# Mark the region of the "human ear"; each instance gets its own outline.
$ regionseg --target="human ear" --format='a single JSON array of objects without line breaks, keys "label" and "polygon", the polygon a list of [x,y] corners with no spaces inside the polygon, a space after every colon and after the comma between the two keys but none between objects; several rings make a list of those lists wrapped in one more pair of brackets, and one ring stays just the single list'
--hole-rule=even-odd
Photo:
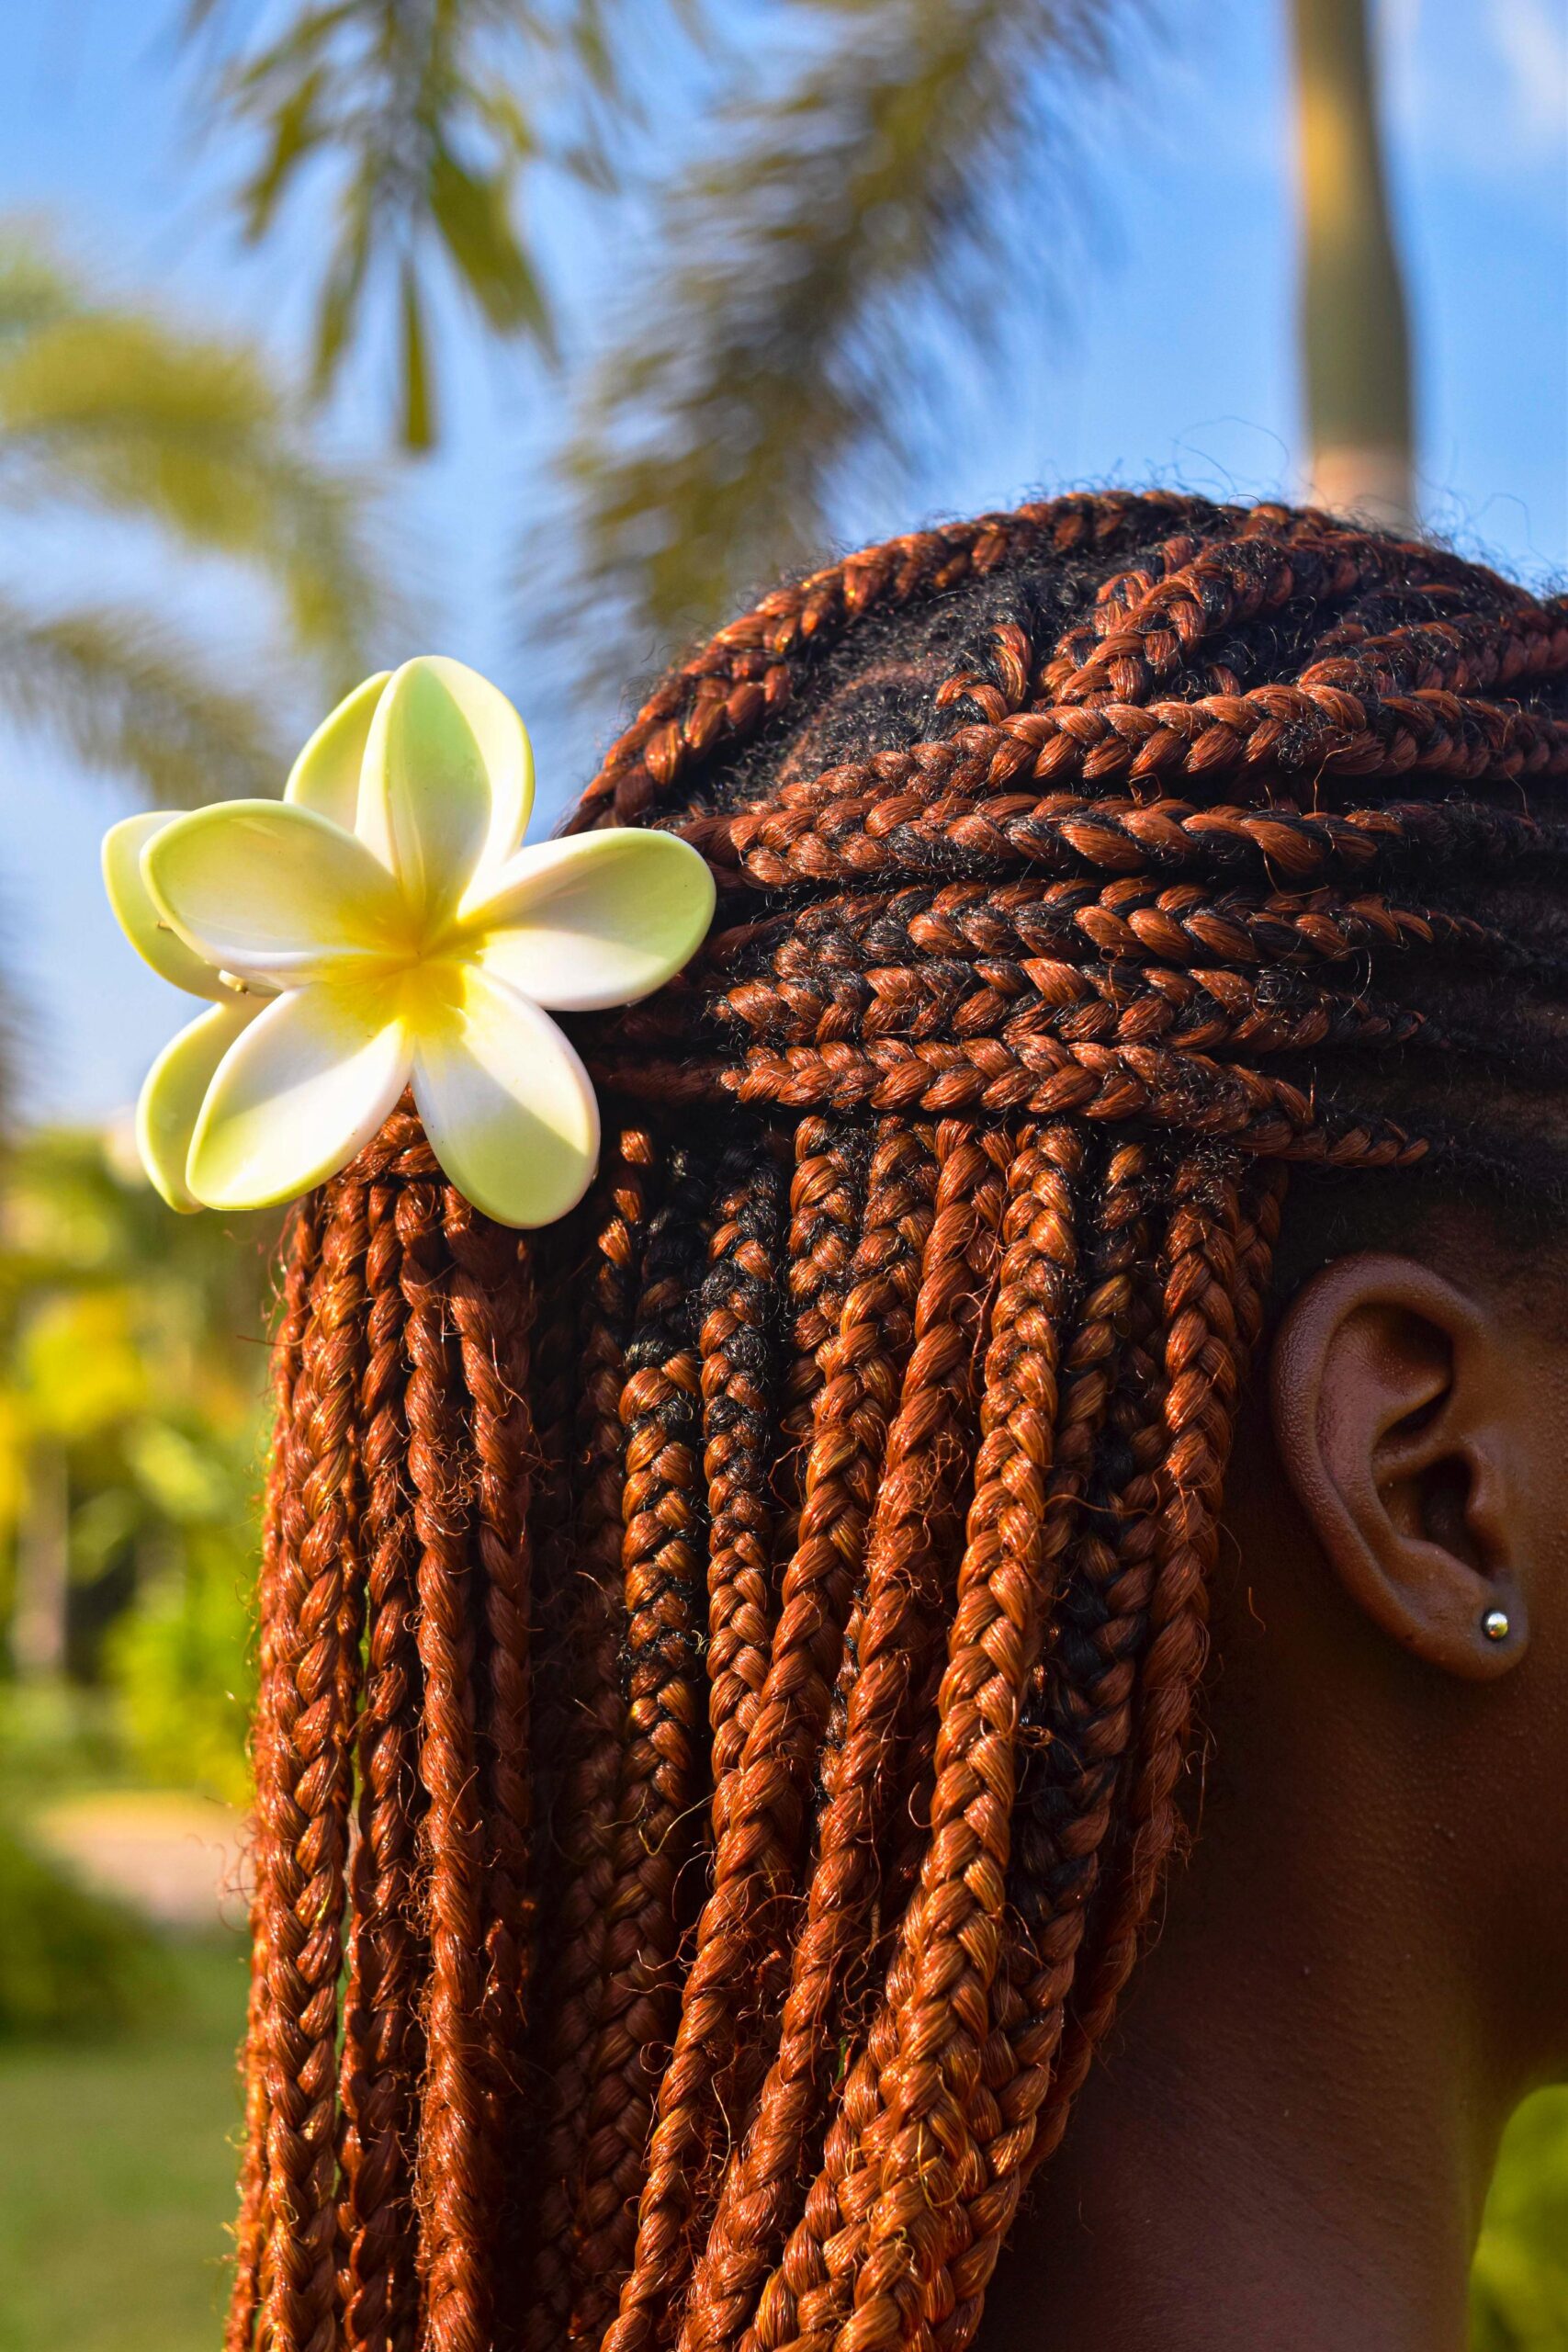
[{"label": "human ear", "polygon": [[1329,1563],[1350,1597],[1384,1632],[1429,1665],[1467,1679],[1492,1679],[1507,1670],[1524,1652],[1529,1633],[1512,1531],[1517,1528],[1506,1348],[1487,1308],[1416,1260],[1359,1252],[1333,1263],[1303,1286],[1282,1322],[1270,1360],[1270,1402],[1275,1438],[1287,1476]]}]

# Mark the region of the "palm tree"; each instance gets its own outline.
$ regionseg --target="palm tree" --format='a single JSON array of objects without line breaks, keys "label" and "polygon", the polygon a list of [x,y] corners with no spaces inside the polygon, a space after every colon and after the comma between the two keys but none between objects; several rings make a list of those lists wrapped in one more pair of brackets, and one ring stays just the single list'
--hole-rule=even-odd
[{"label": "palm tree", "polygon": [[1298,125],[1298,204],[1301,233],[1300,332],[1308,449],[1307,475],[1314,495],[1333,509],[1405,527],[1414,520],[1412,400],[1409,340],[1403,280],[1391,222],[1379,128],[1377,77],[1365,0],[1292,0]]},{"label": "palm tree", "polygon": [[[198,85],[206,116],[248,134],[254,160],[235,188],[243,232],[252,243],[266,237],[306,177],[317,173],[318,213],[331,223],[315,308],[313,379],[318,393],[330,390],[355,339],[380,331],[381,297],[394,312],[399,436],[408,449],[427,449],[437,436],[437,391],[429,353],[431,286],[444,278],[474,306],[491,334],[556,356],[553,311],[529,236],[517,226],[513,200],[521,178],[545,168],[604,188],[615,179],[607,129],[625,120],[625,83],[617,60],[637,42],[611,38],[614,29],[649,38],[654,0],[338,0],[329,7],[306,0],[290,16],[266,12],[258,39],[254,10],[237,17],[219,0],[186,0],[186,35],[203,62]],[[677,16],[692,12],[701,0],[667,0]]]},{"label": "palm tree", "polygon": [[931,427],[932,325],[938,316],[972,349],[994,344],[993,322],[1021,288],[1046,309],[1055,225],[1071,232],[1071,204],[1092,176],[1077,147],[1074,116],[1086,86],[1115,73],[1116,46],[1147,11],[1085,0],[821,0],[812,12],[828,30],[781,89],[741,88],[722,111],[703,159],[663,189],[651,241],[660,261],[617,341],[584,385],[560,465],[571,504],[572,590],[602,645],[605,608],[623,615],[628,641],[667,645],[714,622],[774,570],[808,560],[830,538],[834,496],[848,469],[905,468]]},{"label": "palm tree", "polygon": [[49,729],[85,763],[168,805],[277,789],[286,769],[287,689],[307,687],[316,707],[371,666],[366,644],[385,616],[366,537],[364,488],[314,458],[297,410],[253,350],[181,330],[148,312],[97,298],[19,232],[0,230],[0,504],[17,517],[61,522],[73,510],[105,526],[149,529],[174,560],[220,558],[261,586],[275,617],[256,677],[237,681],[157,597],[84,601],[43,593],[14,565],[0,570],[0,713],[10,725]]}]

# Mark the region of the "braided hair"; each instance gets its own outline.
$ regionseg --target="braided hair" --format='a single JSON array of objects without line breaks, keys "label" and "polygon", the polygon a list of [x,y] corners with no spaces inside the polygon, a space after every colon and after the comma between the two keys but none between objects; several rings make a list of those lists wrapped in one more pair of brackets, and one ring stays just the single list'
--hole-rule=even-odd
[{"label": "braided hair", "polygon": [[960,2352],[1031,2175],[1057,2144],[1142,1945],[1182,1820],[1226,1464],[1288,1188],[1559,1182],[1545,1101],[1564,1066],[1568,609],[1432,548],[1289,509],[1129,494],[1066,498],[890,542],[772,594],[657,687],[570,821],[675,827],[706,854],[720,884],[715,931],[689,972],[645,1005],[574,1024],[607,1112],[603,1170],[571,1218],[525,1238],[490,1226],[446,1184],[410,1108],[295,1216],[276,1361],[278,1422],[264,1570],[257,1875],[239,2260],[228,2352]]}]

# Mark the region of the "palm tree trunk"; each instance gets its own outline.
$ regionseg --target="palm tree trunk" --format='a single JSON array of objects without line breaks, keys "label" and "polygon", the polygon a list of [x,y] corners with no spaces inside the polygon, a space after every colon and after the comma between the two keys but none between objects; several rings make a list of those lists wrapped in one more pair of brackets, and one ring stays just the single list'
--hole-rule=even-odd
[{"label": "palm tree trunk", "polygon": [[1312,497],[1332,510],[1396,528],[1414,523],[1412,395],[1406,301],[1390,218],[1380,138],[1376,73],[1364,0],[1292,0],[1297,95],[1301,269],[1300,320]]}]

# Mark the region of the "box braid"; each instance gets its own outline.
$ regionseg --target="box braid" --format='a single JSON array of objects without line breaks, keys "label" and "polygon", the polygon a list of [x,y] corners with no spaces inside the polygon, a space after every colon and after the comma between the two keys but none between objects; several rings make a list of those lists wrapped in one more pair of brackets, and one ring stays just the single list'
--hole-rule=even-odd
[{"label": "box braid", "polygon": [[694,1325],[716,1174],[710,1154],[682,1149],[671,1157],[669,1187],[649,1229],[643,1288],[625,1360],[622,1391],[621,1686],[626,1728],[620,1750],[605,1933],[595,2012],[599,2026],[586,2081],[585,2143],[573,2225],[582,2284],[573,2326],[580,2335],[598,2333],[613,2308],[615,2283],[625,2265],[654,2086],[671,2031],[671,1965],[681,1926],[676,1895],[698,1791],[698,1648],[707,1527],[700,1478],[700,1382]]},{"label": "box braid", "polygon": [[343,2117],[340,2254],[349,2338],[412,2346],[409,2215],[412,2190],[408,2164],[422,2064],[417,1995],[425,1965],[416,1856],[424,1814],[418,1770],[419,1668],[414,1637],[416,1538],[406,1487],[408,1437],[402,1374],[406,1311],[396,1185],[381,1180],[368,1189],[367,1356],[361,1398],[367,1626],[364,1694],[357,1729],[358,1813],[340,2092]]},{"label": "box braid", "polygon": [[1550,1089],[1566,1076],[1568,599],[1540,600],[1448,552],[1288,508],[1121,494],[1063,499],[900,538],[776,590],[657,686],[569,821],[676,828],[710,859],[721,893],[713,935],[686,974],[645,1005],[573,1023],[607,1114],[604,1166],[581,1210],[539,1235],[502,1233],[445,1184],[410,1106],[295,1217],[276,1360],[278,1421],[263,1565],[254,1946],[233,2352],[962,2352],[1031,2175],[1061,2141],[1184,1839],[1226,1462],[1273,1275],[1287,1186],[1363,1204],[1410,1182],[1562,1197]]},{"label": "box braid", "polygon": [[[253,1860],[259,1888],[268,1883],[267,1795],[282,1767],[274,1752],[277,1699],[281,1499],[284,1459],[292,1428],[294,1393],[300,1371],[300,1350],[321,1247],[320,1203],[312,1197],[294,1216],[288,1239],[281,1306],[272,1359],[272,1385],[280,1440],[270,1464],[261,1568],[257,1707],[252,1736],[252,1762],[262,1800],[258,1805]],[[265,1901],[257,1900],[253,1925],[252,1968],[245,2050],[245,2137],[236,2235],[236,2273],[225,2340],[225,2352],[248,2343],[269,2276],[267,2146],[269,2109],[265,2030],[269,2005],[265,1995],[271,1958]]]},{"label": "box braid", "polygon": [[583,2120],[601,2001],[624,1713],[619,1675],[623,1450],[620,1402],[657,1172],[654,1141],[645,1129],[627,1129],[612,1150],[591,1206],[593,1249],[581,1280],[586,1307],[578,1329],[581,1365],[573,1443],[575,1525],[561,1548],[565,1635],[556,1652],[573,1702],[566,1722],[552,1846],[543,1861],[541,1904],[550,1918],[545,1996],[552,2023],[551,2067],[539,2085],[543,2101],[542,2155],[528,2227],[530,2297],[521,2317],[528,2347],[554,2342],[570,2316],[576,2267],[570,2258],[574,2195],[583,2142]]}]

